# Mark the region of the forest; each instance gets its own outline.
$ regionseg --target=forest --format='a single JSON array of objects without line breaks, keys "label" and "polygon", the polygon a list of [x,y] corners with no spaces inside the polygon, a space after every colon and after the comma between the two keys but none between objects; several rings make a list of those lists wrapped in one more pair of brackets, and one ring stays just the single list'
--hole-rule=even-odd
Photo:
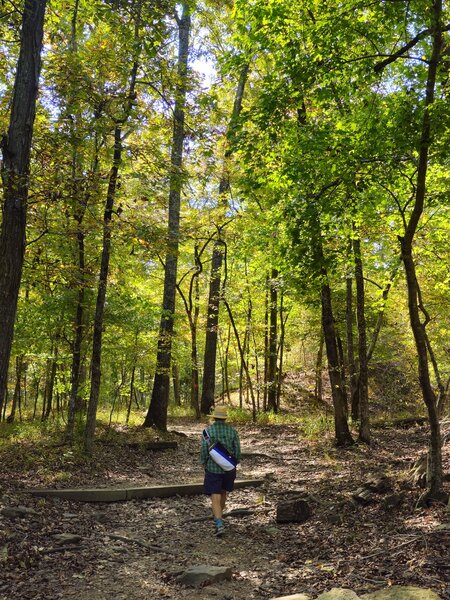
[{"label": "forest", "polygon": [[[27,444],[61,444],[81,469],[100,460],[106,438],[125,435],[148,441],[173,439],[170,427],[181,419],[198,429],[218,403],[228,405],[231,420],[247,431],[268,427],[295,427],[306,438],[323,439],[333,453],[375,452],[383,427],[412,426],[404,448],[421,438],[421,488],[413,492],[416,509],[449,505],[448,472],[450,357],[450,12],[443,0],[185,0],[3,0],[0,9],[1,228],[0,233],[0,445],[3,465],[18,448],[28,478]],[[22,466],[13,459],[15,477]]]}]

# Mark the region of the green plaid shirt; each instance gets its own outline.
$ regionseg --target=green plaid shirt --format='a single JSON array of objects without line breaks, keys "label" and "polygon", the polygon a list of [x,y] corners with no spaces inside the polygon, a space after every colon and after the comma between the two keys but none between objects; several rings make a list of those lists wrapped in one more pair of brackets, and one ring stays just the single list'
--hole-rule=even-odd
[{"label": "green plaid shirt", "polygon": [[[220,441],[236,458],[239,462],[241,453],[239,436],[237,432],[232,426],[221,420],[217,420],[211,425],[207,429],[212,443],[218,441]],[[203,465],[209,472],[218,473],[223,473],[224,471],[209,457],[208,450],[208,442],[202,437],[200,460]]]}]

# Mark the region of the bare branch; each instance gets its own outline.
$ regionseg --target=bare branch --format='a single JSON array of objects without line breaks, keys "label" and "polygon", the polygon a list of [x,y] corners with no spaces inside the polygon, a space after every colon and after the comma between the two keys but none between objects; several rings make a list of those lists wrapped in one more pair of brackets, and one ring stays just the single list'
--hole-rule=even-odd
[{"label": "bare branch", "polygon": [[[403,46],[398,50],[389,56],[384,60],[378,63],[374,67],[374,71],[377,73],[381,72],[385,67],[396,60],[403,55],[425,37],[426,37],[432,33],[432,28],[428,28],[418,33],[411,41]],[[442,28],[442,32],[450,30],[450,24]]]}]

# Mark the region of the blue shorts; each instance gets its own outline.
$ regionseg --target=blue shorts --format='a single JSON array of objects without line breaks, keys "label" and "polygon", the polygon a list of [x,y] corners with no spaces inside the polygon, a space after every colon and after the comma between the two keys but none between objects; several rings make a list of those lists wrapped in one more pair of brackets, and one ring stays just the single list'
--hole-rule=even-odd
[{"label": "blue shorts", "polygon": [[219,494],[223,491],[230,492],[234,489],[234,483],[236,476],[236,469],[227,472],[219,473],[213,473],[205,470],[204,487],[204,493],[208,495],[215,494]]}]

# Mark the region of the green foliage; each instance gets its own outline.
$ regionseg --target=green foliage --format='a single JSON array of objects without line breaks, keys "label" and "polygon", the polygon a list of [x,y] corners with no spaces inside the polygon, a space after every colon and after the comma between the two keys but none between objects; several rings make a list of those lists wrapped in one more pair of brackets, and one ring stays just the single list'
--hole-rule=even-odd
[{"label": "green foliage", "polygon": [[[375,66],[429,25],[426,6],[419,3],[374,3],[261,0],[220,3],[215,0],[201,3],[193,14],[193,55],[190,67],[178,282],[186,297],[194,268],[194,247],[203,249],[200,257],[197,343],[200,364],[203,358],[211,250],[219,234],[226,242],[227,267],[224,294],[232,310],[240,340],[247,339],[246,354],[259,406],[263,407],[265,338],[266,280],[273,267],[280,271],[278,294],[284,298],[286,369],[308,370],[314,367],[320,332],[319,295],[325,267],[333,294],[337,330],[345,344],[346,279],[355,269],[348,242],[361,239],[366,286],[366,313],[369,339],[383,311],[383,324],[373,361],[400,366],[411,383],[415,358],[401,270],[396,270],[387,304],[381,296],[398,263],[398,237],[403,235],[414,197],[426,64],[431,39],[424,35],[410,52],[376,72]],[[81,401],[89,397],[88,374],[102,231],[103,209],[112,159],[114,130],[131,104],[130,119],[122,132],[124,148],[115,214],[112,221],[111,265],[104,325],[100,422],[125,423],[133,369],[139,409],[134,398],[129,424],[138,424],[148,400],[154,370],[163,274],[161,261],[167,250],[166,228],[173,98],[177,83],[174,2],[80,1],[74,16],[74,5],[56,4],[48,11],[40,99],[34,135],[26,254],[10,372],[9,400],[15,387],[14,357],[25,356],[26,369],[22,375],[23,436],[60,435],[70,389],[77,306],[82,293]],[[431,318],[426,328],[444,379],[448,376],[449,324],[449,145],[450,116],[445,64],[440,67],[436,102],[431,113],[433,141],[429,164],[425,213],[416,241],[415,253],[423,300]],[[0,130],[6,131],[18,45],[19,8],[5,0],[0,42]],[[183,407],[170,407],[171,416],[193,416],[188,408],[191,371],[191,332],[185,309],[178,296],[174,350],[183,389]],[[239,387],[241,362],[226,312],[220,308],[217,392],[223,395],[225,362],[231,389]],[[302,435],[314,437],[328,431],[328,419],[299,420],[282,412],[277,414],[258,413],[259,424],[298,423]],[[39,418],[51,361],[57,361],[52,414],[49,424],[28,425],[36,392]],[[237,81],[244,65],[251,64],[241,114],[226,137]],[[136,96],[128,99],[130,65],[141,52]],[[250,423],[250,412],[232,408],[230,417],[237,423]],[[383,399],[401,407],[393,385]],[[231,191],[219,197],[219,182],[226,176]],[[6,437],[22,434],[5,426]],[[84,262],[79,258],[82,238]]]}]

